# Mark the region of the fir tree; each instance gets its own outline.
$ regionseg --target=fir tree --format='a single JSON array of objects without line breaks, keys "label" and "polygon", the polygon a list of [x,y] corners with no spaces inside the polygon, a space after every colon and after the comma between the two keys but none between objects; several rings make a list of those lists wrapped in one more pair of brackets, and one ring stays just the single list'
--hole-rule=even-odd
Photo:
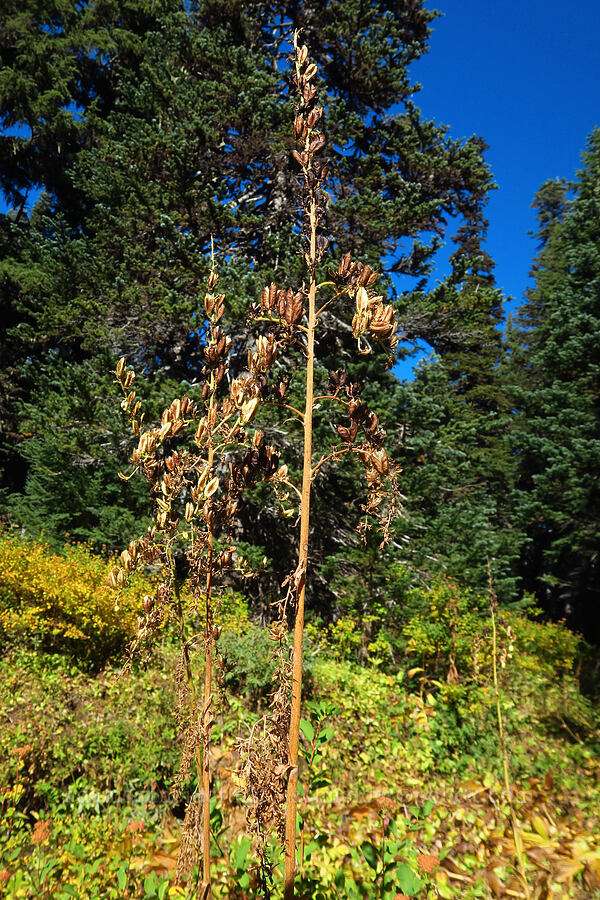
[{"label": "fir tree", "polygon": [[515,440],[519,478],[514,513],[528,534],[520,565],[525,588],[535,592],[546,611],[555,617],[563,617],[590,637],[598,637],[600,502],[598,463],[600,456],[600,354],[600,197],[598,190],[600,175],[600,130],[595,130],[588,140],[583,167],[573,185],[553,181],[543,185],[536,198],[541,246],[533,268],[535,283],[512,328],[510,366],[517,417]]},{"label": "fir tree", "polygon": [[[444,128],[424,119],[415,103],[417,87],[410,79],[410,64],[426,51],[433,15],[420,2],[316,3],[242,4],[214,0],[189,5],[144,3],[139,23],[128,3],[122,12],[112,3],[66,11],[52,2],[37,16],[28,4],[24,19],[15,6],[3,47],[5,84],[15,85],[23,47],[33,50],[32,22],[41,34],[47,67],[67,72],[47,114],[48,165],[41,152],[27,157],[27,135],[7,137],[5,155],[20,161],[4,167],[5,194],[18,203],[30,183],[46,187],[45,208],[31,219],[27,244],[7,250],[7,291],[27,304],[33,332],[21,358],[30,360],[21,400],[21,435],[36,406],[45,409],[47,377],[34,372],[56,363],[56,379],[72,385],[87,360],[86,377],[94,377],[101,398],[105,353],[123,355],[151,375],[160,369],[192,395],[203,363],[204,322],[197,304],[212,236],[222,261],[222,285],[231,301],[232,331],[241,350],[246,339],[245,311],[263,283],[299,281],[302,265],[290,225],[298,200],[288,124],[293,114],[288,85],[289,33],[299,27],[324,78],[319,90],[326,104],[331,138],[327,151],[331,160],[325,225],[331,243],[376,268],[392,258],[391,270],[411,276],[417,290],[396,297],[407,339],[439,337],[461,317],[459,310],[449,327],[423,286],[449,221],[479,208],[491,183],[480,142],[453,140]],[[341,516],[336,496],[348,489],[332,471],[315,506],[313,547],[317,560],[331,556],[350,535],[354,523]],[[37,126],[27,110],[38,110],[46,85],[40,75],[29,79],[27,104],[13,87],[1,95],[4,124]],[[247,508],[248,535],[271,559],[281,555],[275,524],[258,499]],[[63,488],[70,479],[76,484],[82,458],[95,473],[93,452],[63,453],[62,484],[56,481],[56,507],[69,497],[68,507],[78,521],[86,520],[76,491]],[[322,337],[320,378],[327,380],[329,360],[353,356],[351,323],[333,321]],[[392,374],[381,376],[376,362],[372,403],[388,430],[397,420],[398,387]],[[25,438],[21,455],[28,465],[28,503],[37,489],[40,456],[27,451]],[[70,427],[48,416],[48,442]],[[70,117],[68,144],[58,139],[58,121]],[[96,479],[97,491],[120,497],[113,484]],[[14,483],[13,516],[18,521],[23,497]],[[299,459],[297,438],[290,429],[288,450]],[[349,375],[359,377],[371,363],[359,362]],[[332,428],[325,417],[316,420],[316,432]],[[100,404],[95,415],[107,421],[111,412]],[[327,583],[315,581],[327,607]],[[282,560],[274,584],[290,561]],[[46,426],[38,417],[37,439]],[[395,296],[391,277],[386,290]]]}]

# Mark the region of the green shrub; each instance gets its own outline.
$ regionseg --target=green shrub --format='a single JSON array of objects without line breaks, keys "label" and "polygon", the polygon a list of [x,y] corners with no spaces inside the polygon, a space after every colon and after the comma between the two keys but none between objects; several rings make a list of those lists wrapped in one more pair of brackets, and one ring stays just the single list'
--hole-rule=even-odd
[{"label": "green shrub", "polygon": [[110,566],[83,546],[67,546],[63,555],[52,554],[43,543],[23,541],[9,532],[0,532],[0,638],[7,645],[37,647],[43,650],[66,652],[93,664],[101,664],[122,650],[135,631],[137,617],[144,593],[153,593],[153,585],[148,579],[137,578],[123,591],[116,602],[114,591],[106,584]]}]

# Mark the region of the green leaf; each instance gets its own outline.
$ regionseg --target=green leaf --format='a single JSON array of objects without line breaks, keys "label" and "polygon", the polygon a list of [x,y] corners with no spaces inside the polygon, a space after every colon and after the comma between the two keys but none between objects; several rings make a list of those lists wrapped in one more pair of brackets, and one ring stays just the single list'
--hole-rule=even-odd
[{"label": "green leaf", "polygon": [[251,846],[251,841],[244,837],[243,836],[235,849],[235,866],[236,870],[244,870],[249,850]]},{"label": "green leaf", "polygon": [[400,863],[397,868],[396,873],[398,886],[401,892],[405,894],[409,897],[416,896],[423,887],[423,884],[408,865],[404,863]]},{"label": "green leaf", "polygon": [[378,869],[377,868],[379,856],[377,848],[371,843],[365,840],[361,845],[361,851],[367,863],[374,870]]},{"label": "green leaf", "polygon": [[311,743],[312,743],[314,739],[315,733],[314,729],[312,725],[309,721],[305,719],[301,719],[299,727],[304,737]]},{"label": "green leaf", "polygon": [[317,790],[322,787],[329,786],[332,781],[325,776],[321,775],[312,780],[310,786],[311,790]]},{"label": "green leaf", "polygon": [[314,840],[306,844],[304,848],[304,860],[308,859],[312,854],[314,852],[319,849],[319,844]]},{"label": "green leaf", "polygon": [[127,879],[127,868],[126,864],[123,864],[117,873],[117,877],[118,885],[121,891],[124,891],[126,885]]},{"label": "green leaf", "polygon": [[428,799],[424,804],[422,808],[422,814],[425,818],[430,814],[433,809],[435,804],[433,799]]},{"label": "green leaf", "polygon": [[335,874],[334,881],[335,885],[339,892],[343,892],[345,887],[345,874],[343,869],[339,869]]},{"label": "green leaf", "polygon": [[152,871],[144,880],[144,892],[146,897],[151,897],[155,895],[158,885],[158,880],[156,874]]}]

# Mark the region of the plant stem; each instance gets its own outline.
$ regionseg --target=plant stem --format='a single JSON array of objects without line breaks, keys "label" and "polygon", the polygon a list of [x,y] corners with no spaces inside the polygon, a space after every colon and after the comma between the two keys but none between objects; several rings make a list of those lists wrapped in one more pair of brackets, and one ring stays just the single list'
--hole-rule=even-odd
[{"label": "plant stem", "polygon": [[505,791],[509,807],[518,867],[518,872],[522,882],[525,894],[526,900],[530,898],[529,888],[526,876],[524,857],[520,831],[513,803],[509,773],[508,754],[500,697],[497,664],[497,652],[496,609],[496,598],[492,587],[490,574],[490,606],[492,626],[492,658],[494,693],[503,766],[503,774]]},{"label": "plant stem", "polygon": [[[206,605],[205,628],[205,667],[204,706],[202,714],[203,753],[202,758],[203,814],[203,839],[202,844],[203,862],[202,900],[209,900],[211,892],[210,830],[210,767],[209,752],[211,732],[212,709],[213,614],[212,605],[213,547],[214,541],[212,515],[210,508],[207,517],[208,544],[205,599]],[[211,472],[214,460],[212,425],[209,432],[207,465]],[[213,410],[215,387],[214,374],[211,374],[211,388],[209,412]]]},{"label": "plant stem", "polygon": [[295,888],[297,795],[299,731],[301,704],[302,680],[304,611],[308,554],[310,511],[310,498],[312,474],[312,429],[314,382],[314,338],[316,323],[316,282],[315,275],[317,214],[315,194],[311,192],[309,213],[310,231],[310,275],[306,375],[306,391],[304,421],[304,446],[300,533],[297,575],[296,608],[294,635],[292,695],[289,741],[289,764],[291,768],[287,786],[284,900],[293,900]]}]

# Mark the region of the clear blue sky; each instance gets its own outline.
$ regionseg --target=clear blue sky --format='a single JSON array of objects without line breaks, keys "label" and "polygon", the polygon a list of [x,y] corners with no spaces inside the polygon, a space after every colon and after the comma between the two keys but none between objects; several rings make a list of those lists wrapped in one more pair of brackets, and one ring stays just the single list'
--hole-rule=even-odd
[{"label": "clear blue sky", "polygon": [[[536,225],[531,203],[536,190],[547,178],[574,177],[587,136],[600,121],[600,3],[596,0],[441,0],[428,0],[427,6],[444,14],[434,22],[429,53],[412,66],[411,73],[424,87],[414,100],[427,117],[450,126],[450,134],[455,138],[479,134],[491,146],[486,156],[498,187],[491,196],[486,215],[490,222],[488,249],[497,264],[496,275],[499,288],[516,299],[509,309],[521,303],[536,243],[528,234]],[[404,365],[400,374],[407,377],[411,366]]]}]

